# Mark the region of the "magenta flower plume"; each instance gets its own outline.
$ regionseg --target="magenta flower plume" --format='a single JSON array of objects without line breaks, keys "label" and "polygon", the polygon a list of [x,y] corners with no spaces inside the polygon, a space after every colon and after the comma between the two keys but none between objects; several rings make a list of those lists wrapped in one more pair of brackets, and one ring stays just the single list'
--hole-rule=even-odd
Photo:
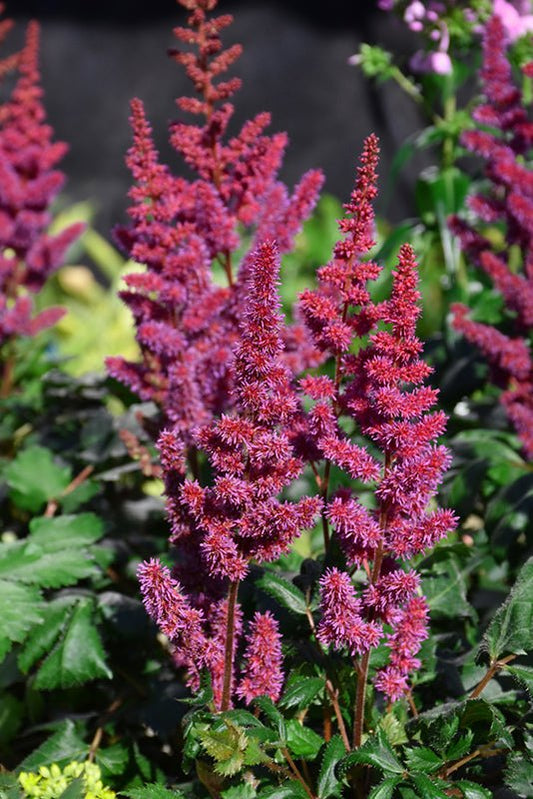
[{"label": "magenta flower plume", "polygon": [[325,646],[331,645],[336,649],[347,648],[351,655],[361,654],[378,645],[382,635],[381,626],[373,622],[366,622],[362,614],[362,602],[355,597],[355,592],[349,574],[334,568],[325,572],[320,582],[321,592],[321,605],[322,615],[320,623],[317,629],[317,638]]},{"label": "magenta flower plume", "polygon": [[[349,566],[364,566],[370,580],[360,599],[356,599],[348,573],[326,572],[321,585],[321,614],[317,635],[321,642],[362,654],[368,669],[368,650],[378,644],[382,636],[380,622],[390,624],[407,605],[418,586],[417,573],[406,569],[403,562],[431,547],[453,530],[457,522],[453,512],[443,509],[428,510],[451,459],[447,449],[436,442],[445,430],[446,418],[443,412],[432,410],[439,392],[424,384],[432,369],[420,358],[423,347],[415,332],[420,313],[417,266],[412,248],[408,244],[401,246],[390,298],[378,305],[372,302],[367,282],[379,275],[380,268],[369,259],[373,221],[372,199],[376,196],[378,144],[374,135],[365,142],[352,200],[346,205],[347,217],[339,225],[344,237],[335,247],[333,260],[318,271],[319,285],[315,291],[306,291],[301,298],[301,309],[318,346],[335,357],[335,378],[305,377],[300,385],[314,402],[308,414],[308,451],[313,462],[326,461],[320,481],[324,502],[323,515],[324,540],[327,545],[332,527]],[[345,470],[349,476],[374,485],[375,507],[365,507],[349,488],[343,487],[329,496],[332,465]],[[353,341],[365,335],[368,341],[353,354]],[[407,669],[402,677],[403,694],[407,689]],[[346,429],[355,429],[357,435],[347,435]]]},{"label": "magenta flower plume", "polygon": [[[252,251],[266,238],[275,238],[281,251],[287,251],[316,202],[323,179],[318,171],[307,172],[291,194],[277,176],[286,144],[285,134],[266,135],[270,117],[264,112],[244,124],[239,133],[230,138],[226,132],[234,110],[229,98],[238,90],[241,80],[224,76],[241,53],[240,44],[223,50],[220,34],[232,21],[231,15],[210,16],[217,2],[180,0],[189,13],[187,26],[175,28],[174,34],[182,46],[171,54],[185,69],[197,95],[178,98],[179,110],[200,117],[198,125],[179,120],[171,125],[170,142],[196,176],[192,181],[176,176],[159,159],[141,100],[133,100],[131,122],[135,139],[126,159],[136,184],[130,191],[132,225],[116,230],[117,240],[128,256],[146,267],[146,273],[128,275],[122,298],[132,311],[142,360],[133,363],[120,358],[108,358],[108,371],[144,400],[153,400],[161,411],[161,428],[175,426],[187,447],[192,445],[193,429],[233,409],[233,349],[239,337],[239,321],[247,289],[247,276]],[[286,362],[295,372],[319,361],[302,324],[296,323],[284,332],[287,342]],[[253,243],[239,264],[237,257],[243,230]],[[211,277],[214,268],[223,270],[226,287],[220,287]]]},{"label": "magenta flower plume", "polygon": [[415,656],[418,652],[422,643],[428,636],[427,626],[428,612],[427,605],[423,597],[415,596],[403,608],[396,611],[391,619],[393,631],[388,637],[387,644],[391,651],[390,664],[378,672],[375,683],[377,688],[387,696],[391,702],[401,697],[408,689],[408,675],[420,667],[420,662]]},{"label": "magenta flower plume", "polygon": [[[490,364],[492,381],[503,390],[500,400],[522,443],[526,457],[533,457],[530,425],[533,418],[533,362],[531,358],[529,342],[533,325],[533,174],[524,157],[533,147],[533,125],[529,119],[520,90],[513,82],[512,70],[506,54],[506,38],[503,22],[497,14],[487,23],[484,40],[482,77],[484,100],[474,112],[474,117],[482,126],[490,126],[491,130],[474,130],[463,133],[463,145],[485,161],[489,188],[488,193],[472,195],[469,199],[470,208],[480,220],[482,232],[460,219],[452,218],[450,224],[460,241],[466,256],[489,276],[506,305],[505,332],[469,318],[466,306],[458,304],[452,307],[454,327],[481,351]],[[505,246],[496,253],[482,230],[482,223],[502,225],[505,231]],[[519,269],[511,265],[511,257],[516,261],[518,254],[520,260]]]},{"label": "magenta flower plume", "polygon": [[254,699],[262,695],[268,695],[275,703],[280,697],[284,680],[282,665],[283,660],[281,645],[281,638],[276,620],[269,611],[262,613],[256,613],[250,625],[244,657],[245,662],[242,677],[236,692],[248,705]]},{"label": "magenta flower plume", "polygon": [[[19,76],[9,99],[0,110],[0,247],[2,251],[0,258],[0,345],[19,336],[31,336],[54,324],[64,313],[60,308],[50,308],[35,315],[30,294],[39,291],[48,277],[61,265],[68,247],[77,239],[84,227],[81,223],[72,225],[55,236],[51,236],[46,232],[51,220],[50,205],[64,183],[64,174],[53,168],[65,153],[66,145],[61,142],[54,142],[52,128],[46,124],[38,66],[39,30],[37,23],[32,22],[28,25],[25,46],[16,59]],[[4,379],[4,394],[8,390]]]},{"label": "magenta flower plume", "polygon": [[195,481],[185,481],[180,496],[181,507],[185,509],[191,535],[200,541],[201,556],[211,577],[226,577],[233,582],[245,578],[250,560],[261,562],[274,560],[287,551],[302,529],[311,527],[321,505],[318,497],[306,497],[296,502],[279,501],[276,496],[302,472],[303,462],[295,456],[286,430],[290,419],[299,409],[298,400],[291,383],[291,374],[282,359],[283,348],[277,291],[279,259],[273,243],[265,243],[258,248],[249,268],[248,292],[242,320],[240,341],[235,350],[235,376],[234,401],[239,413],[232,416],[224,415],[212,425],[200,429],[195,438],[196,445],[206,452],[215,474],[212,487],[202,487]]}]

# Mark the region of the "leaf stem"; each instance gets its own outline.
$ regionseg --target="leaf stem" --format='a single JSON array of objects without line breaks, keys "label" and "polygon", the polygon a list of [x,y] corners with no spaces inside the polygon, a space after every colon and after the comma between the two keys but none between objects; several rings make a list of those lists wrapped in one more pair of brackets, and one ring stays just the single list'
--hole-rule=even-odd
[{"label": "leaf stem", "polygon": [[512,654],[500,660],[493,660],[490,665],[485,675],[475,688],[473,690],[469,696],[470,699],[474,699],[478,698],[488,684],[502,667],[516,658],[517,654]]},{"label": "leaf stem", "polygon": [[295,777],[302,786],[309,798],[310,799],[316,799],[314,795],[302,775],[298,768],[292,759],[287,749],[285,747],[281,750],[288,763],[291,770]]}]

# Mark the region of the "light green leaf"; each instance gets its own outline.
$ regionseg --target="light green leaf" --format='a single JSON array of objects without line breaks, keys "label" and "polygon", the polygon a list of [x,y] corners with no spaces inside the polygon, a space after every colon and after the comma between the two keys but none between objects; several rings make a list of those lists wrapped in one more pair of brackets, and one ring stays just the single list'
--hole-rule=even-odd
[{"label": "light green leaf", "polygon": [[335,768],[337,764],[345,754],[346,750],[340,735],[335,735],[328,743],[325,748],[318,778],[317,785],[317,791],[318,799],[327,799],[331,796],[340,796],[342,789],[342,785],[335,773]]},{"label": "light green leaf", "polygon": [[86,791],[84,782],[80,776],[70,782],[70,783],[60,795],[58,799],[84,799]]},{"label": "light green leaf", "polygon": [[22,585],[0,579],[0,606],[1,610],[0,617],[0,639],[6,639],[17,642],[22,642],[30,629],[42,619],[42,612],[43,606],[40,592],[34,587]]},{"label": "light green leaf", "polygon": [[290,752],[298,758],[306,759],[314,759],[318,753],[324,742],[322,737],[309,728],[302,725],[295,719],[291,719],[286,723],[287,735],[287,746]]},{"label": "light green leaf", "polygon": [[40,517],[32,519],[30,523],[30,541],[40,546],[47,552],[56,552],[66,548],[81,548],[91,545],[101,538],[103,534],[103,525],[99,517],[92,513],[84,513],[76,515],[65,515],[48,518]]},{"label": "light green leaf", "polygon": [[93,559],[88,556],[87,552],[79,551],[73,548],[49,552],[44,548],[36,544],[32,543],[31,539],[26,542],[17,542],[11,545],[0,546],[0,578],[50,588],[56,588],[73,584],[98,572]]},{"label": "light green leaf", "polygon": [[446,563],[446,572],[435,576],[427,577],[422,580],[422,589],[427,599],[432,617],[442,616],[452,618],[471,615],[472,611],[466,597],[466,586],[464,577],[455,560],[451,559]]},{"label": "light green leaf", "polygon": [[271,699],[267,696],[261,696],[254,699],[254,703],[259,707],[262,712],[271,723],[271,724],[277,731],[280,742],[284,744],[287,738],[287,732],[284,718]]},{"label": "light green leaf", "polygon": [[59,687],[63,688],[82,683],[98,678],[111,678],[112,674],[105,661],[105,655],[99,634],[93,623],[93,604],[91,600],[83,599],[77,605],[65,629],[64,635],[45,660],[36,675],[34,686],[38,689],[51,689]]},{"label": "light green leaf", "polygon": [[10,489],[11,499],[17,507],[34,513],[38,512],[48,500],[58,498],[69,484],[71,479],[71,472],[69,468],[58,466],[55,462],[52,454],[49,450],[39,446],[34,446],[21,451],[5,470],[5,476]]},{"label": "light green leaf", "polygon": [[533,697],[533,667],[525,665],[505,665],[504,670],[516,679],[527,691],[529,695]]}]

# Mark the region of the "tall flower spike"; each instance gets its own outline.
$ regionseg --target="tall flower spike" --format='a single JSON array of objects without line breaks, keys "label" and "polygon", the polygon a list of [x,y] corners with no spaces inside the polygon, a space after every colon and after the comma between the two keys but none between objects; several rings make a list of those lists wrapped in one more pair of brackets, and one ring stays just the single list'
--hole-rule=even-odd
[{"label": "tall flower spike", "polygon": [[[533,364],[528,343],[533,325],[533,175],[523,156],[533,148],[533,124],[530,120],[520,91],[513,82],[512,71],[506,53],[506,38],[502,20],[496,14],[487,24],[484,38],[482,80],[485,99],[474,112],[474,118],[484,126],[490,126],[493,130],[471,130],[462,135],[463,144],[486,162],[485,172],[489,182],[489,192],[470,196],[469,205],[482,223],[501,224],[506,232],[504,248],[494,253],[492,243],[476,228],[457,218],[451,218],[450,225],[460,241],[466,256],[489,276],[496,290],[500,292],[506,303],[506,332],[470,319],[465,305],[457,304],[452,307],[454,327],[482,352],[490,364],[492,381],[503,390],[500,400],[522,443],[525,456],[533,459],[533,449],[530,428],[533,418]],[[519,253],[521,261],[519,271],[511,263]]]},{"label": "tall flower spike", "polygon": [[[50,205],[64,183],[64,175],[53,168],[65,153],[66,144],[52,141],[53,129],[46,124],[38,66],[39,30],[37,23],[32,22],[28,25],[25,45],[17,60],[19,76],[8,102],[0,109],[0,251],[0,346],[20,336],[30,336],[55,323],[64,314],[60,308],[49,308],[34,316],[32,298],[28,293],[38,292],[46,280],[61,264],[68,248],[83,230],[84,224],[74,224],[52,237],[46,232],[51,220]],[[5,360],[2,393],[8,393],[10,385],[9,355]]]},{"label": "tall flower spike", "polygon": [[[318,171],[307,172],[291,195],[277,177],[286,143],[285,134],[266,135],[270,117],[264,113],[245,123],[238,134],[230,138],[226,131],[234,110],[228,100],[240,87],[240,79],[224,77],[241,52],[240,44],[223,50],[220,34],[232,21],[231,15],[210,16],[217,3],[205,0],[180,0],[189,13],[187,24],[173,31],[181,46],[170,54],[184,68],[197,96],[178,98],[179,110],[200,117],[198,124],[178,120],[170,126],[170,142],[197,177],[191,181],[176,177],[159,160],[141,101],[132,102],[133,145],[127,160],[136,184],[130,192],[132,225],[115,231],[120,244],[128,256],[147,267],[147,272],[126,277],[127,290],[120,295],[133,313],[142,360],[136,364],[116,357],[108,360],[109,372],[145,400],[155,401],[161,412],[161,428],[176,426],[187,447],[192,445],[192,430],[233,409],[233,348],[239,336],[239,319],[246,292],[251,254],[266,237],[276,238],[282,251],[289,250],[296,234],[316,203],[323,178]],[[311,347],[302,325],[297,324],[284,335],[291,346],[285,361],[296,371],[317,362],[317,351]],[[239,265],[237,258],[243,225],[253,244]],[[227,284],[223,289],[212,281],[211,268],[222,269]]]},{"label": "tall flower spike", "polygon": [[[376,194],[377,139],[372,136],[366,140],[354,192],[339,229],[346,235],[335,247],[333,260],[319,271],[319,289],[305,292],[301,299],[303,312],[318,345],[336,357],[335,378],[307,377],[300,384],[314,402],[308,417],[311,460],[326,462],[319,482],[325,502],[323,513],[324,540],[328,545],[330,524],[345,555],[348,566],[365,566],[370,580],[361,600],[356,599],[348,573],[326,572],[322,580],[321,599],[322,619],[316,632],[321,642],[362,654],[363,687],[369,666],[369,649],[378,644],[382,636],[380,622],[391,623],[407,605],[419,582],[415,572],[407,570],[404,561],[434,545],[456,526],[454,513],[440,509],[427,511],[450,460],[448,450],[435,442],[445,429],[446,417],[441,411],[431,412],[439,392],[423,384],[432,370],[421,358],[422,345],[415,332],[420,313],[417,266],[412,248],[406,244],[401,247],[389,300],[373,304],[367,282],[379,275],[379,267],[367,258],[372,244],[373,212],[371,202]],[[353,494],[353,489],[343,487],[329,497],[332,464],[348,472],[352,478],[374,483],[375,509],[364,507]],[[404,671],[393,694],[395,698],[408,689],[408,669]],[[328,334],[331,329],[342,330],[342,345]],[[352,350],[355,337],[368,337],[354,354]],[[360,722],[364,692],[362,687],[357,699]],[[373,455],[360,441],[363,435],[371,442]],[[340,424],[341,417],[350,417],[353,425]],[[355,430],[355,435],[346,435],[345,429]]]},{"label": "tall flower spike", "polygon": [[248,705],[254,699],[262,695],[268,695],[275,703],[280,697],[284,680],[282,668],[283,661],[280,635],[277,622],[270,612],[262,613],[257,612],[250,626],[244,658],[245,662],[243,675],[236,692]]}]

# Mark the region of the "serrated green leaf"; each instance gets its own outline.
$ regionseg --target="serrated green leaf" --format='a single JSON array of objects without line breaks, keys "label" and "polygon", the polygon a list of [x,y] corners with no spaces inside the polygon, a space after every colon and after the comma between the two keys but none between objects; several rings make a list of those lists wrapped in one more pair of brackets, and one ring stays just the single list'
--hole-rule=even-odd
[{"label": "serrated green leaf", "polygon": [[307,608],[304,595],[296,586],[278,575],[271,572],[265,572],[258,582],[258,586],[271,596],[278,601],[281,606],[286,608],[294,613],[305,616]]},{"label": "serrated green leaf", "polygon": [[429,777],[422,773],[411,773],[411,779],[414,784],[421,799],[449,799],[448,795],[445,791],[446,785],[442,780],[435,781]]},{"label": "serrated green leaf", "polygon": [[15,775],[11,773],[0,773],[0,799],[21,799],[22,795],[21,787]]},{"label": "serrated green leaf", "polygon": [[181,799],[183,796],[182,792],[169,789],[159,783],[150,783],[139,787],[135,787],[124,790],[121,790],[121,793],[133,799]]},{"label": "serrated green leaf", "polygon": [[113,776],[122,774],[127,765],[129,757],[126,747],[122,743],[117,743],[105,748],[99,748],[96,753],[95,757],[95,761],[100,768],[104,777],[108,775]]},{"label": "serrated green leaf", "polygon": [[454,783],[454,787],[457,787],[461,789],[463,793],[464,799],[492,799],[493,795],[492,792],[473,782],[466,780],[460,780]]},{"label": "serrated green leaf", "polygon": [[331,796],[339,797],[342,791],[342,785],[336,775],[335,770],[337,764],[346,753],[346,750],[340,735],[335,735],[327,744],[324,751],[317,783],[317,791],[318,799],[327,799]]},{"label": "serrated green leaf", "polygon": [[396,757],[392,749],[382,733],[378,731],[378,734],[370,738],[358,749],[345,756],[341,762],[339,768],[342,775],[346,774],[349,769],[358,764],[370,765],[386,774],[401,774],[405,771],[403,766]]},{"label": "serrated green leaf", "polygon": [[41,690],[49,690],[59,687],[63,688],[90,681],[97,678],[112,678],[112,673],[106,663],[104,652],[99,634],[93,622],[93,601],[84,599],[79,601],[70,618],[63,636],[42,664],[36,676],[34,686]]},{"label": "serrated green leaf", "polygon": [[49,602],[43,609],[43,619],[32,629],[18,658],[18,665],[23,672],[27,672],[38,659],[50,652],[58,637],[68,622],[71,610],[76,601],[75,597],[62,597]]},{"label": "serrated green leaf", "polygon": [[405,748],[406,758],[406,762],[407,768],[411,771],[420,771],[426,773],[430,773],[441,767],[445,761],[429,748],[425,747]]},{"label": "serrated green leaf", "polygon": [[76,515],[69,515],[55,516],[50,518],[44,517],[38,517],[30,520],[30,535],[29,540],[43,548],[47,552],[56,552],[66,548],[73,548],[80,549],[94,543],[103,536],[103,524],[100,518],[94,514],[89,512]]},{"label": "serrated green leaf", "polygon": [[37,588],[10,582],[6,580],[0,579],[0,606],[2,610],[0,614],[0,638],[21,643],[30,629],[42,619],[42,613],[43,605],[40,593]]},{"label": "serrated green leaf", "polygon": [[285,690],[280,702],[280,706],[287,708],[296,707],[299,709],[307,708],[324,687],[324,680],[319,677],[314,677],[301,676],[291,681]]},{"label": "serrated green leaf", "polygon": [[298,758],[306,759],[314,759],[318,753],[323,744],[323,738],[316,733],[311,729],[302,725],[295,719],[291,719],[286,723],[287,735],[287,749]]},{"label": "serrated green leaf", "polygon": [[71,481],[71,472],[69,468],[58,466],[55,462],[52,454],[49,450],[39,446],[33,446],[21,451],[5,470],[5,476],[10,489],[11,499],[17,507],[37,514],[44,504],[50,500],[59,497]]},{"label": "serrated green leaf", "polygon": [[533,795],[533,762],[525,757],[521,754],[517,753],[509,759],[507,768],[505,774],[505,784],[509,787],[519,796],[528,799]]},{"label": "serrated green leaf", "polygon": [[57,731],[25,758],[16,771],[37,771],[40,766],[56,763],[61,766],[73,760],[80,761],[85,760],[88,753],[89,747],[77,734],[74,723],[70,719],[65,721]]},{"label": "serrated green leaf", "polygon": [[445,759],[448,761],[458,760],[467,754],[472,749],[473,733],[471,730],[467,730],[464,734],[460,736],[457,740],[452,742],[446,750]]},{"label": "serrated green leaf", "polygon": [[41,586],[45,588],[56,588],[74,584],[79,580],[90,576],[96,572],[95,563],[88,553],[71,548],[55,552],[48,552],[38,545],[28,541],[12,545],[0,546],[0,578],[16,582]]},{"label": "serrated green leaf", "polygon": [[233,786],[221,792],[222,799],[253,799],[256,795],[256,788],[249,782],[242,782],[237,785]]},{"label": "serrated green leaf", "polygon": [[472,615],[472,610],[466,596],[466,585],[464,575],[455,560],[450,559],[446,565],[446,572],[435,576],[426,577],[422,581],[422,589],[426,597],[432,617],[464,617]]},{"label": "serrated green leaf", "polygon": [[506,601],[497,611],[483,638],[482,645],[488,653],[492,662],[507,654],[524,654],[533,647],[533,556],[523,566],[518,575],[515,584]]},{"label": "serrated green leaf", "polygon": [[520,685],[526,689],[529,695],[533,697],[533,667],[525,665],[509,665],[511,664],[505,666],[503,670],[508,673],[517,680]]},{"label": "serrated green leaf", "polygon": [[402,778],[400,777],[390,777],[385,779],[372,789],[367,799],[392,799],[396,786],[401,782]]}]

